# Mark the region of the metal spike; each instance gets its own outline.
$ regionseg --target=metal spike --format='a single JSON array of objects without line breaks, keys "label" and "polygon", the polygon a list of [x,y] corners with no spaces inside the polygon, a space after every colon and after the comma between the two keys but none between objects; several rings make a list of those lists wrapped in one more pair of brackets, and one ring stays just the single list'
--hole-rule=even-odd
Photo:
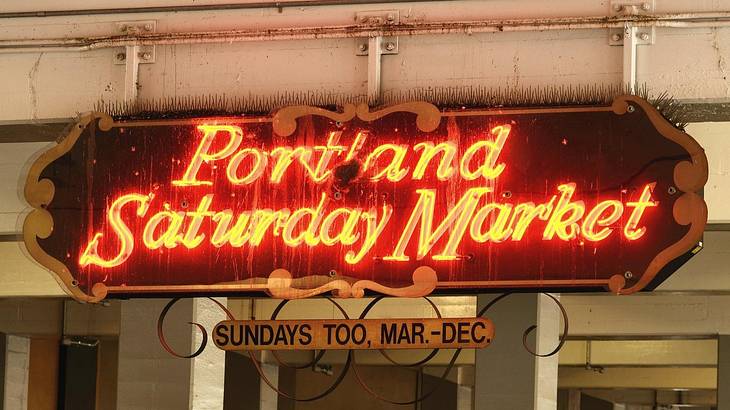
[{"label": "metal spike", "polygon": [[[583,84],[574,86],[562,84],[550,87],[529,86],[525,88],[505,87],[491,88],[481,85],[473,85],[461,87],[418,87],[405,90],[384,90],[382,97],[383,104],[393,104],[416,100],[428,101],[445,108],[454,107],[505,107],[595,105],[610,104],[614,97],[631,91],[653,104],[669,121],[681,128],[686,125],[686,110],[683,105],[679,104],[665,91],[653,96],[645,83],[630,91],[627,86],[615,84]],[[287,90],[273,95],[253,95],[230,97],[226,94],[206,95],[169,96],[145,100],[131,101],[98,101],[95,105],[96,110],[105,112],[117,118],[180,118],[204,115],[226,115],[265,114],[285,105],[313,105],[331,108],[345,104],[367,102],[367,96],[362,94],[350,95],[327,90],[294,91]]]}]

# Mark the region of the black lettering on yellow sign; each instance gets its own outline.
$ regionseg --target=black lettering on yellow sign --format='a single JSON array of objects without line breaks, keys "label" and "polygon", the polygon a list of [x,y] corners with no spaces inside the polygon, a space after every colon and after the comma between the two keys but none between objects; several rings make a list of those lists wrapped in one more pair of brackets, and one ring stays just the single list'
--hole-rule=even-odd
[{"label": "black lettering on yellow sign", "polygon": [[386,319],[312,320],[248,321],[224,321],[217,324],[213,332],[213,341],[220,348],[226,350],[302,350],[325,349],[411,349],[434,348],[483,348],[490,344],[494,336],[494,328],[491,320],[480,318],[448,318],[444,319]]}]

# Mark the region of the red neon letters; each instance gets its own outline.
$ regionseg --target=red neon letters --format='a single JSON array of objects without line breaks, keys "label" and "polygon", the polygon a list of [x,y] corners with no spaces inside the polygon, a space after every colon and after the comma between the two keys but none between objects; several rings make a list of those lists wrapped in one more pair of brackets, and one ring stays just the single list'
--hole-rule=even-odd
[{"label": "red neon letters", "polygon": [[[459,244],[467,240],[482,244],[524,240],[529,229],[539,229],[542,240],[570,241],[574,239],[599,242],[617,234],[630,241],[641,238],[647,230],[641,223],[644,213],[658,204],[652,198],[653,183],[643,186],[639,195],[624,203],[617,199],[604,200],[589,208],[576,197],[576,183],[567,183],[554,187],[553,193],[540,203],[495,201],[494,182],[508,167],[500,156],[511,131],[510,125],[495,126],[489,135],[460,149],[456,142],[422,141],[412,146],[387,143],[377,145],[367,153],[363,151],[369,136],[363,132],[357,133],[351,144],[341,143],[341,132],[330,132],[324,146],[281,146],[268,150],[245,145],[242,129],[232,125],[202,125],[198,127],[202,134],[196,150],[179,179],[170,182],[177,189],[209,189],[208,193],[187,211],[173,210],[166,203],[161,212],[149,212],[156,199],[154,194],[128,193],[115,198],[107,210],[107,221],[116,238],[116,251],[100,255],[99,243],[107,238],[101,233],[96,233],[84,249],[79,260],[80,266],[112,267],[122,265],[139,245],[129,226],[133,223],[143,226],[141,244],[149,250],[170,249],[181,246],[191,249],[207,244],[214,247],[258,246],[268,238],[277,238],[289,247],[346,246],[345,261],[349,264],[357,264],[370,253],[387,227],[398,231],[397,242],[388,245],[390,252],[381,259],[392,261],[420,260],[429,257],[434,260],[457,260]],[[438,183],[458,178],[471,184],[442,218],[436,221],[437,190],[424,188],[414,189],[415,206],[405,218],[393,218],[394,208],[387,204],[373,208],[344,207],[324,191],[315,205],[296,209],[254,209],[236,213],[230,209],[217,209],[214,181],[203,176],[202,168],[224,167],[228,182],[243,189],[257,181],[277,185],[295,166],[303,169],[308,183],[323,184],[334,177],[333,169],[356,158],[363,159],[358,179],[362,181],[388,181],[396,184],[423,180],[432,174]],[[134,211],[138,221],[125,221],[121,211],[126,208]],[[200,229],[204,222],[212,227],[207,234]],[[415,252],[409,253],[411,243],[416,243]]]}]

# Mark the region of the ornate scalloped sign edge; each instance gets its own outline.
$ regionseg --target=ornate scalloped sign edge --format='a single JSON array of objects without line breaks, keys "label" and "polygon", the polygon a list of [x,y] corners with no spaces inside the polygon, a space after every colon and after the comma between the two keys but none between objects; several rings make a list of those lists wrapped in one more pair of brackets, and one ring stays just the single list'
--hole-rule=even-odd
[{"label": "ornate scalloped sign edge", "polygon": [[[433,268],[425,265],[414,270],[411,287],[393,288],[368,280],[349,281],[316,276],[295,278],[285,269],[276,269],[266,278],[256,278],[246,283],[225,283],[206,285],[140,286],[108,286],[103,283],[95,283],[90,294],[83,292],[66,265],[44,251],[37,240],[48,238],[53,231],[54,223],[52,215],[46,208],[54,198],[55,186],[50,179],[41,179],[41,174],[48,165],[70,151],[87,126],[96,119],[100,130],[107,131],[116,126],[179,124],[185,120],[116,121],[106,114],[93,112],[84,115],[56,145],[45,152],[32,164],[27,177],[24,193],[26,200],[33,208],[24,221],[23,238],[28,251],[33,258],[52,273],[64,290],[75,299],[88,302],[98,302],[113,294],[136,295],[158,295],[169,294],[194,296],[248,292],[266,292],[272,297],[288,299],[304,298],[330,292],[338,297],[361,297],[368,291],[392,296],[415,297],[425,296],[442,287]],[[680,196],[673,206],[673,217],[679,225],[689,225],[689,230],[679,241],[666,248],[654,257],[638,282],[627,288],[624,275],[616,273],[607,281],[585,281],[586,285],[607,287],[614,294],[630,294],[641,290],[654,280],[659,272],[675,259],[690,252],[702,238],[707,218],[707,207],[699,193],[708,179],[707,159],[703,149],[692,137],[673,126],[648,102],[637,96],[617,96],[611,106],[571,107],[546,107],[511,109],[496,109],[468,111],[478,115],[490,115],[561,112],[612,111],[616,114],[624,114],[632,103],[641,107],[659,133],[684,148],[689,155],[689,160],[681,161],[674,167],[674,183]],[[368,106],[347,104],[338,112],[310,106],[291,106],[280,109],[269,117],[257,117],[249,122],[271,122],[274,132],[281,136],[289,136],[296,130],[298,118],[306,116],[322,116],[338,122],[345,122],[357,117],[364,121],[372,121],[392,113],[405,111],[416,114],[416,124],[421,131],[430,132],[436,129],[444,117],[466,114],[443,111],[428,102],[408,102],[371,112]],[[524,284],[513,282],[498,285],[480,284],[485,288],[522,288]],[[308,285],[315,283],[316,287],[299,287],[305,279]],[[550,286],[550,280],[540,281],[541,286]]]}]

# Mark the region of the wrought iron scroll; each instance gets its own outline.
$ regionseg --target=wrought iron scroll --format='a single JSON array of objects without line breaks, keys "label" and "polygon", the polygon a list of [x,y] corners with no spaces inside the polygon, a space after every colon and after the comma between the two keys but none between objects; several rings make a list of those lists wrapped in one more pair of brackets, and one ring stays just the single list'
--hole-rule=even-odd
[{"label": "wrought iron scroll", "polygon": [[[462,349],[456,349],[437,383],[428,391],[413,400],[401,401],[391,399],[383,396],[371,388],[363,378],[358,366],[354,350],[349,350],[343,367],[333,383],[325,390],[317,394],[307,397],[299,397],[281,390],[268,379],[262,367],[262,362],[258,360],[253,350],[247,352],[262,381],[281,396],[294,401],[303,402],[314,401],[323,398],[335,390],[341,383],[350,370],[358,383],[366,392],[377,399],[391,404],[404,405],[411,405],[422,401],[426,399],[439,389],[455,365]],[[157,326],[158,335],[161,345],[167,352],[176,357],[190,359],[199,356],[206,348],[208,341],[208,334],[204,326],[195,322],[187,322],[198,328],[202,335],[201,345],[192,353],[187,355],[176,352],[166,341],[163,328],[165,318],[170,310],[181,298],[174,298],[163,309],[158,319]],[[548,293],[542,293],[551,299],[559,308],[563,319],[563,328],[559,338],[558,345],[551,351],[547,353],[539,353],[530,348],[528,342],[529,335],[539,326],[535,323],[524,330],[522,340],[523,346],[528,353],[537,357],[549,357],[558,353],[564,345],[569,331],[568,315],[564,307],[556,297]],[[297,370],[315,367],[321,361],[327,350],[315,351],[312,361],[298,365],[285,362],[275,350],[270,352],[278,364],[284,367]],[[413,368],[422,367],[437,355],[440,349],[434,349],[422,359],[412,363],[401,363],[395,360],[384,350],[379,349],[380,354],[388,361],[397,367]],[[479,311],[477,316],[482,317],[496,304],[514,293],[504,293],[494,298]],[[380,296],[373,299],[361,312],[358,319],[365,319],[370,311],[386,297]],[[232,313],[221,302],[209,297],[226,315],[229,320],[236,320]],[[283,300],[273,311],[270,319],[275,320],[290,300]],[[325,298],[336,307],[344,319],[350,318],[346,311],[336,300],[329,298]],[[441,313],[435,303],[427,297],[422,297],[433,309],[436,317],[441,318]]]}]

